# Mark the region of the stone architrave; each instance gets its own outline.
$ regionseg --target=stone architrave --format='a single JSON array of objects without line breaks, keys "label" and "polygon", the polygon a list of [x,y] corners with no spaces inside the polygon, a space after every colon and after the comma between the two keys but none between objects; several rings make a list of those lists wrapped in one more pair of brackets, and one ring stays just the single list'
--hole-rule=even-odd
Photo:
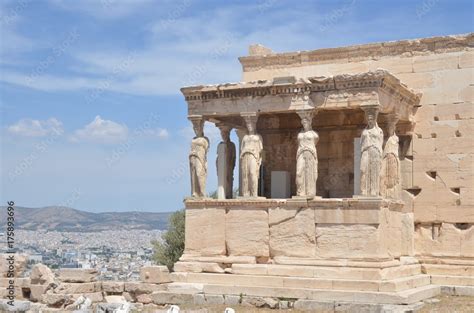
[{"label": "stone architrave", "polygon": [[383,152],[383,156],[381,174],[381,183],[380,181],[381,194],[384,198],[395,199],[400,199],[401,193],[401,173],[399,155],[399,139],[395,132],[396,124],[399,119],[395,116],[390,116],[388,123],[388,134],[389,136],[385,144]]},{"label": "stone architrave", "polygon": [[316,195],[316,183],[318,175],[318,161],[316,145],[319,140],[319,136],[312,128],[312,122],[313,110],[298,111],[299,116],[300,116],[303,129],[298,135],[298,148],[296,158],[297,161],[296,166],[296,177],[297,197],[303,197],[314,198]]},{"label": "stone architrave", "polygon": [[242,140],[242,146],[240,156],[240,161],[242,180],[241,184],[243,197],[258,197],[258,186],[261,162],[262,162],[262,156],[263,144],[262,137],[256,133],[257,116],[255,113],[251,115],[243,115],[246,123],[247,133]]},{"label": "stone architrave", "polygon": [[206,191],[207,165],[207,154],[209,147],[209,139],[205,137],[203,132],[204,120],[201,116],[190,116],[189,118],[193,124],[193,128],[196,136],[192,139],[191,150],[189,154],[191,185],[191,191],[192,197],[199,198],[205,197]]},{"label": "stone architrave", "polygon": [[363,108],[365,112],[365,116],[367,121],[367,126],[363,131],[361,137],[361,150],[360,173],[360,183],[361,195],[367,197],[379,197],[380,193],[380,177],[383,148],[383,131],[377,126],[378,106],[372,105]]},{"label": "stone architrave", "polygon": [[233,195],[233,175],[235,164],[236,154],[236,150],[235,145],[230,139],[230,133],[231,127],[223,125],[217,125],[220,130],[223,141],[218,144],[217,151],[217,156],[216,163],[218,179],[218,184],[217,193],[218,199],[232,199]]}]

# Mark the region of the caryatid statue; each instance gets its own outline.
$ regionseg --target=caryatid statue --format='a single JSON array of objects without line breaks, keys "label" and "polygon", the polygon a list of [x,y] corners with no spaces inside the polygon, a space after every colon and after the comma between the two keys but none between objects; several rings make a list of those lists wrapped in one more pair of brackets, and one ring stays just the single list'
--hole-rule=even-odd
[{"label": "caryatid statue", "polygon": [[191,191],[192,197],[200,198],[205,197],[206,193],[207,164],[207,154],[209,147],[209,139],[204,136],[203,125],[204,127],[204,119],[200,116],[192,116],[188,118],[192,121],[194,131],[196,136],[192,139],[191,150],[189,154],[191,182]]},{"label": "caryatid statue", "polygon": [[260,170],[260,166],[262,161],[262,156],[263,144],[262,137],[256,133],[257,115],[243,115],[244,119],[246,123],[247,133],[242,140],[240,157],[241,175],[242,182],[241,185],[242,191],[241,193],[243,197],[258,197],[258,186]]},{"label": "caryatid statue", "polygon": [[383,152],[383,156],[381,174],[381,194],[384,198],[399,199],[401,191],[401,175],[399,155],[399,139],[395,132],[396,124],[398,121],[398,117],[392,114],[388,119],[388,136]]},{"label": "caryatid statue", "polygon": [[361,195],[369,197],[379,197],[380,193],[380,178],[382,158],[383,132],[377,125],[378,110],[378,106],[372,106],[364,108],[366,120],[368,125],[363,131],[361,137],[361,150],[360,173],[360,181]]},{"label": "caryatid statue", "polygon": [[318,175],[318,160],[316,146],[319,140],[319,136],[312,128],[312,124],[313,110],[306,110],[298,112],[303,128],[298,135],[298,148],[296,158],[296,179],[297,197],[303,197],[314,198],[316,195],[316,183]]},{"label": "caryatid statue", "polygon": [[224,125],[217,125],[220,130],[222,139],[217,148],[217,157],[216,161],[218,180],[218,186],[217,193],[218,199],[232,199],[233,195],[233,176],[236,158],[236,150],[235,145],[230,139],[230,135],[231,127]]}]

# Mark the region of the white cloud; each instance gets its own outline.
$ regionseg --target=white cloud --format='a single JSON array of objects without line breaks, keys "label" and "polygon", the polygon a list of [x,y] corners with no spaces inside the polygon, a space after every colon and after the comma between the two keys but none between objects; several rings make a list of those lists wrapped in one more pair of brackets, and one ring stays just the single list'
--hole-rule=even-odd
[{"label": "white cloud", "polygon": [[61,135],[64,131],[62,122],[61,122],[55,118],[50,118],[46,120],[37,120],[26,118],[20,120],[15,124],[11,125],[7,128],[8,132],[15,135],[29,137],[41,137],[51,135]]},{"label": "white cloud", "polygon": [[158,137],[161,139],[165,139],[169,137],[169,133],[167,129],[161,128],[158,128],[154,129],[147,129],[140,131],[141,135],[153,137]]},{"label": "white cloud", "polygon": [[84,141],[97,143],[112,144],[121,142],[126,140],[128,136],[128,129],[126,125],[120,124],[110,120],[103,120],[100,116],[96,116],[94,120],[83,128],[75,131],[73,136],[70,137],[71,141],[76,142]]}]

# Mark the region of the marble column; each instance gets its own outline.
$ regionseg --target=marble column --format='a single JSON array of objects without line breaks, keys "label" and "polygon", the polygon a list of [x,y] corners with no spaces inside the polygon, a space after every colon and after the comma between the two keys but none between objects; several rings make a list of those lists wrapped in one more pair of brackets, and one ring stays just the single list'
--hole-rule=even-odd
[{"label": "marble column", "polygon": [[233,195],[233,174],[235,165],[236,153],[235,145],[230,139],[230,132],[232,128],[229,126],[221,124],[217,124],[217,126],[220,130],[222,139],[217,148],[217,154],[216,165],[217,169],[218,181],[217,195],[218,199],[232,199]]},{"label": "marble column", "polygon": [[377,123],[378,111],[378,105],[363,106],[367,123],[367,127],[363,131],[361,135],[360,183],[361,197],[380,197],[380,178],[382,158],[383,150],[382,151],[383,141],[383,132],[379,127]]},{"label": "marble column", "polygon": [[202,116],[198,115],[191,116],[188,116],[193,125],[193,129],[195,133],[195,137],[192,139],[191,148],[189,155],[191,183],[191,195],[195,198],[202,198],[206,196],[206,182],[208,169],[207,166],[207,154],[209,147],[209,140],[206,136],[205,138],[203,129],[204,125],[204,120]]},{"label": "marble column", "polygon": [[260,174],[260,168],[262,160],[263,142],[262,137],[256,133],[256,126],[258,117],[256,113],[243,113],[242,116],[245,121],[247,129],[247,134],[243,137],[240,158],[240,163],[242,179],[241,185],[243,197],[258,197],[258,186]]},{"label": "marble column", "polygon": [[387,133],[388,137],[384,147],[383,153],[380,188],[382,197],[396,200],[401,198],[401,174],[399,154],[399,137],[395,134],[396,125],[399,119],[396,114],[390,114],[388,117]]}]

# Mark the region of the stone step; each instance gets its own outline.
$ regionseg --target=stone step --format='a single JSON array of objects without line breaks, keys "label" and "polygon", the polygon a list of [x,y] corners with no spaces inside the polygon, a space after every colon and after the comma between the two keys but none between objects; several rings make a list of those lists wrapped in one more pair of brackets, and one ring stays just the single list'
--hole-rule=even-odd
[{"label": "stone step", "polygon": [[404,277],[391,280],[373,281],[375,280],[355,280],[308,278],[273,276],[245,275],[231,274],[195,273],[188,273],[181,276],[181,282],[192,283],[215,284],[233,286],[239,286],[243,285],[250,286],[297,288],[313,289],[332,290],[374,291],[391,292],[400,291],[418,287],[425,286],[430,284],[430,275],[419,275],[408,277]]},{"label": "stone step", "polygon": [[415,275],[422,274],[421,268],[421,264],[409,264],[384,268],[371,268],[349,267],[319,266],[301,266],[289,265],[267,264],[232,264],[232,274],[252,275],[275,276],[283,276],[311,278],[332,279],[370,280],[383,280],[394,279],[402,277],[410,277]]},{"label": "stone step", "polygon": [[335,290],[306,289],[300,288],[289,288],[261,286],[234,286],[214,284],[204,284],[204,294],[240,295],[262,297],[284,298],[303,299],[323,301],[338,301],[360,303],[389,304],[412,304],[439,295],[441,291],[439,286],[428,285],[399,292],[382,292]]},{"label": "stone step", "polygon": [[431,275],[431,283],[435,285],[446,286],[474,286],[474,276],[460,276],[438,275]]}]

